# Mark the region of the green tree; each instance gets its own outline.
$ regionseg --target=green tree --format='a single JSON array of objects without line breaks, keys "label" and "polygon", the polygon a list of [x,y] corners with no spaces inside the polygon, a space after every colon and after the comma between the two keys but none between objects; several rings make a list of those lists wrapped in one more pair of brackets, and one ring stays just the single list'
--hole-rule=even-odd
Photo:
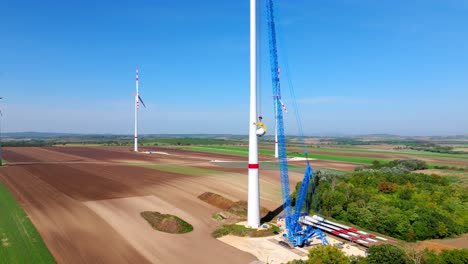
[{"label": "green tree", "polygon": [[439,254],[440,260],[441,258],[441,263],[448,264],[464,264],[468,263],[468,249],[455,249],[453,250],[441,250],[443,251]]},{"label": "green tree", "polygon": [[390,244],[386,244],[382,245],[371,246],[368,251],[367,263],[372,264],[405,264],[409,263],[409,262],[405,253],[402,249]]},{"label": "green tree", "polygon": [[350,264],[367,264],[366,259],[365,257],[359,256],[354,256],[354,255],[349,257]]},{"label": "green tree", "polygon": [[309,264],[348,264],[350,259],[346,256],[344,254],[341,250],[331,245],[326,245],[328,246],[319,246],[311,249],[309,252],[308,256],[309,258],[307,262]]},{"label": "green tree", "polygon": [[422,264],[442,264],[442,262],[440,256],[436,254],[435,250],[430,250],[426,248],[425,248],[422,254],[421,263]]},{"label": "green tree", "polygon": [[378,187],[378,190],[381,192],[389,194],[390,193],[394,193],[396,190],[397,185],[393,183],[386,181],[385,182],[381,182]]},{"label": "green tree", "polygon": [[324,211],[328,214],[333,216],[337,215],[341,212],[342,208],[346,201],[346,195],[338,191],[328,191],[322,195],[321,204]]},{"label": "green tree", "polygon": [[410,200],[412,198],[413,192],[410,187],[405,187],[401,189],[399,193],[399,198],[403,200]]},{"label": "green tree", "polygon": [[288,264],[307,264],[307,261],[305,261],[298,259],[300,260],[297,260],[289,261]]}]

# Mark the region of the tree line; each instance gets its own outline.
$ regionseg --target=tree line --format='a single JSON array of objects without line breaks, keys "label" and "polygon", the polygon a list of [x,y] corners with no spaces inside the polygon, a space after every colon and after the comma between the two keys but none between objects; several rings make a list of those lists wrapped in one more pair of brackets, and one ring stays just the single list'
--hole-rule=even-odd
[{"label": "tree line", "polygon": [[307,260],[294,260],[287,263],[289,264],[408,264],[412,263],[417,264],[464,264],[468,263],[468,250],[466,249],[442,250],[438,255],[434,250],[420,249],[415,245],[410,245],[404,247],[387,244],[369,247],[366,257],[347,256],[338,248],[330,245],[326,246],[320,246],[312,248],[309,252]]},{"label": "tree line", "polygon": [[355,171],[344,176],[326,172],[317,172],[313,181],[314,191],[310,193],[312,202],[309,213],[318,213],[345,223],[350,223],[364,229],[376,232],[407,241],[413,241],[458,236],[468,231],[468,214],[466,214],[466,205],[468,201],[468,193],[464,184],[460,183],[451,183],[448,178],[435,175],[429,175],[413,172],[427,167],[426,162],[415,160],[399,160],[384,164],[376,162],[371,166],[359,168]]}]

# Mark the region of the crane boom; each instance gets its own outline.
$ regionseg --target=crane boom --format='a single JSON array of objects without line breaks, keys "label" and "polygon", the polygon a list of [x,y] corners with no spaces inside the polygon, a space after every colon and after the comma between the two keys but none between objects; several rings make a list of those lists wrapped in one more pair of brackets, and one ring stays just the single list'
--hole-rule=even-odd
[{"label": "crane boom", "polygon": [[[280,172],[280,177],[282,189],[282,195],[286,227],[291,227],[291,218],[292,214],[291,209],[291,202],[289,182],[288,171],[288,167],[286,153],[286,144],[284,132],[283,115],[283,110],[280,103],[280,81],[278,72],[279,68],[276,38],[276,30],[273,9],[273,0],[267,0],[267,18],[269,42],[270,60],[270,66],[272,81],[273,94],[274,110],[277,127],[276,126],[278,142],[278,160]],[[292,237],[292,232],[291,228],[287,228],[288,237]]]},{"label": "crane boom", "polygon": [[[308,187],[310,182],[313,177],[313,171],[308,160],[304,176],[296,201],[294,214],[292,214],[290,189],[288,171],[288,165],[286,147],[286,142],[284,128],[283,112],[285,109],[281,100],[280,71],[278,60],[277,39],[277,35],[275,22],[274,5],[273,0],[266,0],[267,19],[270,59],[270,66],[272,81],[274,109],[278,142],[278,160],[280,175],[285,224],[287,233],[287,238],[295,246],[302,246],[310,238],[314,236],[319,236],[323,244],[328,244],[328,242],[323,234],[319,229],[313,229],[312,226],[303,227],[299,221],[301,214],[303,205],[306,199]],[[305,150],[306,158],[307,154]]]}]

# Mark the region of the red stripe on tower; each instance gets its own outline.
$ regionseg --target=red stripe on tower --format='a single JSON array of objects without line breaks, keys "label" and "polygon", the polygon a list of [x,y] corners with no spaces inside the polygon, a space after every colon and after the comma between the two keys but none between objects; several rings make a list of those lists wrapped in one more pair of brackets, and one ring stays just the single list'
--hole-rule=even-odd
[{"label": "red stripe on tower", "polygon": [[259,169],[259,164],[248,164],[248,168],[251,169]]}]

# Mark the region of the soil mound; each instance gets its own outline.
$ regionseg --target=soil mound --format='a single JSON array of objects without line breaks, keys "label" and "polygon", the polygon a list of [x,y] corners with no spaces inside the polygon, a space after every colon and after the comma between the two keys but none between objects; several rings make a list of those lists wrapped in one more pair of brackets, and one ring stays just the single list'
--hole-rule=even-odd
[{"label": "soil mound", "polygon": [[228,210],[232,207],[233,207],[235,203],[229,199],[226,198],[218,194],[213,193],[209,192],[206,192],[198,196],[199,199],[212,205],[223,210]]},{"label": "soil mound", "polygon": [[[240,217],[247,217],[247,210],[248,206],[246,201],[239,201],[235,202],[218,194],[209,192],[204,192],[206,193],[201,194],[198,198],[212,205],[225,211]],[[261,215],[265,215],[269,213],[269,210],[261,206],[260,211]]]},{"label": "soil mound", "polygon": [[187,233],[193,231],[193,226],[176,216],[168,214],[163,214],[156,212],[145,211],[141,213],[141,216],[156,230],[168,233],[177,234]]},{"label": "soil mound", "polygon": [[247,211],[248,207],[247,202],[243,201],[238,201],[234,203],[233,204],[227,211],[233,214],[240,216],[247,216]]}]

